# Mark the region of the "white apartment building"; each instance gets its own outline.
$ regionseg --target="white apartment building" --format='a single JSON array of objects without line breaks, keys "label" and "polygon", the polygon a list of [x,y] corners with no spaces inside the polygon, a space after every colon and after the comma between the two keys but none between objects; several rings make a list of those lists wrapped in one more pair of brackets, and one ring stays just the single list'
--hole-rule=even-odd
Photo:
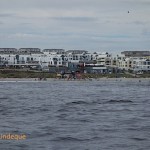
[{"label": "white apartment building", "polygon": [[150,59],[142,58],[135,58],[134,57],[133,62],[132,70],[136,72],[146,71],[150,71]]},{"label": "white apartment building", "polygon": [[142,71],[150,71],[150,59],[148,59],[145,57],[126,57],[123,55],[119,55],[117,58],[117,67],[121,69],[130,70],[128,69],[135,71],[135,72]]},{"label": "white apartment building", "polygon": [[63,49],[44,49],[42,53],[41,50],[37,48],[20,48],[19,50],[13,49],[0,49],[0,53],[1,61],[3,60],[8,65],[20,65],[20,66],[24,64],[28,65],[33,64],[39,64],[43,69],[43,67],[56,66],[68,66],[68,63],[80,63],[78,62],[87,63],[92,63],[94,60],[96,64],[107,66],[111,65],[111,61],[112,59],[111,55],[106,52],[104,53],[88,53],[87,51],[83,50],[70,50],[65,52]]},{"label": "white apartment building", "polygon": [[117,58],[116,62],[117,60],[116,65],[119,69],[125,69],[126,70],[130,69],[129,65],[130,66],[129,64],[132,64],[130,62],[130,58],[126,58],[125,55],[121,54],[123,55],[118,55]]},{"label": "white apartment building", "polygon": [[98,53],[95,55],[94,56],[95,61],[96,59],[97,64],[103,65],[106,66],[111,66],[112,64],[112,59],[113,61],[112,55],[107,52],[101,52],[103,53]]}]

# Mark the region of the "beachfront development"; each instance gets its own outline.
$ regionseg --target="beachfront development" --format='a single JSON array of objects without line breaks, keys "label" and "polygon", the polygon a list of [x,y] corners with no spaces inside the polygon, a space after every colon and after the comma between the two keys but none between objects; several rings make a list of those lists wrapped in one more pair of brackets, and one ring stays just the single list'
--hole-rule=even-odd
[{"label": "beachfront development", "polygon": [[111,54],[107,52],[94,52],[92,53],[85,50],[75,50],[53,49],[44,49],[42,50],[38,48],[22,48],[18,49],[14,48],[0,48],[0,68],[3,69],[17,69],[30,70],[45,71],[50,73],[54,73],[71,72],[71,71],[75,72],[99,74],[110,74],[114,72],[120,72],[118,73],[125,72],[134,73],[138,74],[147,73],[149,74],[150,70],[150,51],[124,51],[119,54],[115,57]]}]

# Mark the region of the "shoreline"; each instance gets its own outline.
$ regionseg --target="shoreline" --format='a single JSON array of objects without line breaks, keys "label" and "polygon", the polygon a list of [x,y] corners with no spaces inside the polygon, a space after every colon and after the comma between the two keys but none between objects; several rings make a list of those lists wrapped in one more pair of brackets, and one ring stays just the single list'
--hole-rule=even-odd
[{"label": "shoreline", "polygon": [[82,79],[75,79],[75,80],[73,79],[69,80],[65,79],[51,78],[46,78],[46,80],[38,80],[38,78],[0,78],[0,82],[6,81],[10,82],[9,81],[11,82],[12,81],[29,81],[40,82],[55,81],[106,81],[104,80],[108,81],[108,80],[112,81],[116,80],[114,81],[120,80],[118,81],[127,80],[135,80],[133,81],[139,80],[137,81],[142,80],[149,80],[150,82],[150,78],[108,78],[105,77],[101,78],[92,78],[88,79],[90,78]]},{"label": "shoreline", "polygon": [[[23,79],[35,79],[42,78],[42,79],[44,78],[49,79],[51,78],[56,79],[58,74],[56,71],[56,73],[44,72],[40,71],[42,72],[33,71],[33,70],[28,71],[18,70],[0,70],[0,80],[12,78]],[[116,73],[107,74],[103,74],[81,73],[81,78],[87,78],[85,79],[90,78],[96,79],[109,78],[150,78],[150,73],[149,73],[138,75],[130,73],[120,73],[116,74]]]}]

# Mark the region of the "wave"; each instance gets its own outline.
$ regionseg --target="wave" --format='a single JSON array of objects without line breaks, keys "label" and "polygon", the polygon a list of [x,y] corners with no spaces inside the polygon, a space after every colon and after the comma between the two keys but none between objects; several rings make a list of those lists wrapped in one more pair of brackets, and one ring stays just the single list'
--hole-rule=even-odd
[{"label": "wave", "polygon": [[99,137],[95,136],[97,137],[87,138],[77,138],[69,136],[67,137],[57,137],[51,140],[54,141],[68,141],[75,142],[88,141],[99,139],[101,138]]},{"label": "wave", "polygon": [[106,103],[133,103],[133,101],[129,100],[110,100]]},{"label": "wave", "polygon": [[148,140],[146,138],[134,137],[135,138],[130,138],[136,141],[143,141]]},{"label": "wave", "polygon": [[9,99],[9,97],[0,97],[0,100],[5,100]]}]

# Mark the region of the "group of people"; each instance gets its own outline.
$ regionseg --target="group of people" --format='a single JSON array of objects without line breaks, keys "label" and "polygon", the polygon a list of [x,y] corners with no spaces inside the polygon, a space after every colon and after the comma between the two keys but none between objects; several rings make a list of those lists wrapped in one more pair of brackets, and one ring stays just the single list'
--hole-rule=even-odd
[{"label": "group of people", "polygon": [[36,80],[40,81],[44,81],[48,80],[44,77],[45,78],[40,77],[37,79],[35,79],[36,82]]},{"label": "group of people", "polygon": [[80,79],[78,80],[82,79],[82,76],[80,72],[71,71],[70,73],[65,73],[65,71],[63,71],[59,74],[57,74],[57,78],[62,79],[72,80],[72,79],[76,80],[74,79]]}]

